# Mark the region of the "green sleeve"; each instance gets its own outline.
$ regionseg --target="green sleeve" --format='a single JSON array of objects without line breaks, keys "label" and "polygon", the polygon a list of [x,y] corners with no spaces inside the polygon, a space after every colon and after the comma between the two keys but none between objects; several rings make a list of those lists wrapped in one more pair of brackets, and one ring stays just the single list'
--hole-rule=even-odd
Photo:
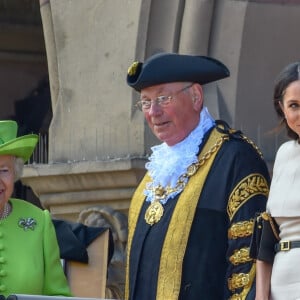
[{"label": "green sleeve", "polygon": [[45,279],[43,291],[43,294],[52,296],[57,295],[68,296],[72,296],[70,289],[61,264],[58,244],[55,231],[54,226],[52,222],[50,214],[48,210],[44,210],[45,221],[44,226],[44,239],[43,243],[44,253],[44,265]]}]

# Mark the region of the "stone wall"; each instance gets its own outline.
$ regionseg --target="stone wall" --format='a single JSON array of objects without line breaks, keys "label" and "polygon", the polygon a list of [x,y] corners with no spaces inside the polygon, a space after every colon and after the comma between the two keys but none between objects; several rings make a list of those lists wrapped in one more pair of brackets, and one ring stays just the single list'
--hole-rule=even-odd
[{"label": "stone wall", "polygon": [[298,36],[300,5],[293,1],[198,0],[40,0],[47,55],[52,101],[53,118],[49,130],[49,165],[30,165],[25,170],[23,182],[31,187],[41,201],[44,207],[49,208],[54,216],[76,221],[82,211],[109,207],[126,215],[133,192],[144,173],[144,165],[151,146],[157,142],[146,126],[141,113],[133,107],[138,95],[126,86],[125,78],[128,66],[135,60],[142,60],[159,51],[167,51],[212,56],[224,62],[232,72],[230,78],[205,86],[205,103],[215,118],[223,118],[232,126],[240,128],[260,146],[271,167],[277,147],[285,138],[279,135],[267,134],[277,123],[272,106],[273,79],[285,64],[299,59],[300,40]]}]

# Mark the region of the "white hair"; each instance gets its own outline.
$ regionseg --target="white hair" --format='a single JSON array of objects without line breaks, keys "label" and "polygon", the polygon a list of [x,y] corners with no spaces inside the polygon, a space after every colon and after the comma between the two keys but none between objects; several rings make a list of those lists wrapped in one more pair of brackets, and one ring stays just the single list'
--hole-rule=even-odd
[{"label": "white hair", "polygon": [[15,157],[14,163],[14,167],[15,181],[19,180],[21,178],[23,171],[24,164],[24,160],[23,159],[19,157]]}]

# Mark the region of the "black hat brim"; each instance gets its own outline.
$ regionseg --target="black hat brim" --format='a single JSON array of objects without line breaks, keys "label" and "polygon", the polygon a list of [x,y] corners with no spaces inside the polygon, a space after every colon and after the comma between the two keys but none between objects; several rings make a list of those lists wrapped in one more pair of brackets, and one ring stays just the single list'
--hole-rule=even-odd
[{"label": "black hat brim", "polygon": [[202,85],[222,79],[231,75],[227,67],[221,62],[213,58],[205,56],[198,56],[186,55],[171,53],[159,53],[151,57],[143,63],[136,61],[128,71],[127,78],[127,84],[136,90],[140,92],[141,90],[150,86],[172,82],[194,82]]}]

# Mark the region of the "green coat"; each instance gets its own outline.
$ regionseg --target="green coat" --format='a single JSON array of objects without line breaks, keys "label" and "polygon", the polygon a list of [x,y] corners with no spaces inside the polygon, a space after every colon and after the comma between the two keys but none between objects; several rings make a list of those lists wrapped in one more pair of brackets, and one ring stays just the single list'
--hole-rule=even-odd
[{"label": "green coat", "polygon": [[7,296],[11,294],[57,295],[71,296],[70,290],[67,283],[59,257],[59,250],[57,242],[56,235],[49,211],[41,209],[27,202],[17,199],[9,199],[12,206],[12,212],[6,219],[0,220],[0,294]]}]

